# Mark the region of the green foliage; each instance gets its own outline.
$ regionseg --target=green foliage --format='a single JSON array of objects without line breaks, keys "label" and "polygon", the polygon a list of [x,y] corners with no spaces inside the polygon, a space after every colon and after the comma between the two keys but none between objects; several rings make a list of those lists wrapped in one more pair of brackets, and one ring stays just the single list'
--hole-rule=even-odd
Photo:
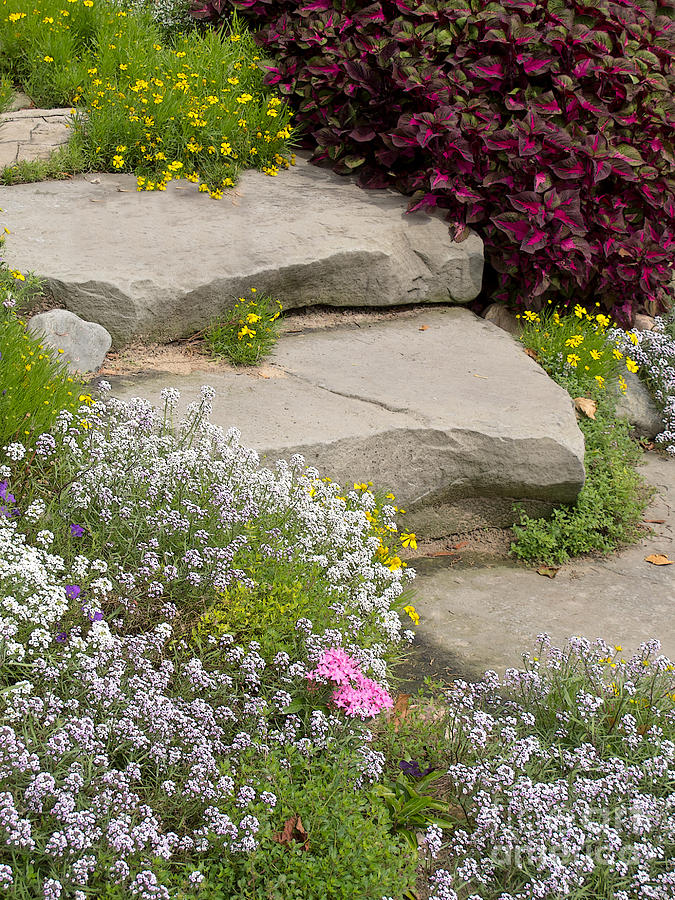
[{"label": "green foliage", "polygon": [[535,354],[538,361],[551,377],[574,397],[580,396],[598,398],[606,394],[606,388],[618,384],[623,391],[626,387],[622,372],[638,370],[635,361],[625,355],[607,335],[613,324],[609,317],[603,313],[589,313],[585,307],[577,304],[573,313],[562,315],[551,308],[541,313],[527,311],[519,316],[523,326],[521,340],[526,347]]},{"label": "green foliage", "polygon": [[141,190],[164,190],[169,181],[185,176],[216,198],[233,185],[241,169],[257,168],[272,176],[289,163],[290,114],[281,99],[263,86],[263,73],[253,36],[234,18],[222,32],[189,31],[169,40],[148,10],[141,7],[125,9],[103,0],[41,0],[38,6],[27,0],[7,0],[0,18],[0,71],[20,83],[38,106],[78,107],[73,128],[86,166],[98,170],[137,173]]},{"label": "green foliage", "polygon": [[39,281],[31,276],[13,273],[0,264],[0,447],[16,438],[28,447],[41,432],[48,431],[61,409],[75,411],[80,405],[78,399],[83,385],[69,375],[66,366],[59,359],[58,354],[27,332],[25,324],[12,309],[2,305],[6,300],[23,306],[39,289]]},{"label": "green foliage", "polygon": [[10,104],[14,93],[11,77],[3,73],[0,77],[0,113],[5,112]]},{"label": "green foliage", "polygon": [[[265,775],[269,787],[279,798],[274,825],[262,836],[260,849],[248,858],[213,860],[200,894],[203,900],[360,900],[380,900],[385,896],[398,897],[413,884],[416,855],[390,830],[391,822],[385,805],[371,788],[354,786],[360,773],[353,757],[335,745],[323,756],[304,759],[296,751],[294,765],[289,769],[280,767],[274,753],[269,757]],[[299,832],[291,841],[279,842],[285,823],[299,815],[307,843]]]},{"label": "green foliage", "polygon": [[239,298],[227,319],[213,322],[205,332],[205,339],[213,356],[225,357],[236,365],[255,365],[269,354],[278,337],[278,320],[282,310],[281,303],[266,296],[259,297],[253,288],[254,296],[249,298]]},{"label": "green foliage", "polygon": [[400,835],[406,840],[414,851],[417,847],[416,833],[431,824],[435,824],[445,830],[452,828],[454,823],[447,815],[447,804],[425,792],[441,777],[440,773],[431,772],[418,779],[414,779],[401,772],[395,780],[376,785],[374,789],[375,793],[384,800],[391,818],[393,832]]},{"label": "green foliage", "polygon": [[220,593],[219,598],[201,617],[193,632],[193,638],[202,643],[211,636],[219,638],[225,634],[231,634],[238,640],[257,640],[266,650],[286,650],[294,644],[295,623],[303,616],[309,616],[314,622],[317,614],[323,618],[320,611],[325,595],[326,586],[315,572],[309,572],[307,566],[301,568],[291,564],[271,566],[263,560],[259,550],[249,564],[256,575],[257,580],[253,588],[239,584]]},{"label": "green foliage", "polygon": [[533,563],[562,564],[572,557],[595,551],[606,553],[635,540],[639,533],[638,525],[650,494],[635,468],[641,455],[640,448],[630,436],[629,426],[601,408],[596,420],[582,419],[579,424],[584,434],[586,445],[585,457],[586,481],[574,506],[556,508],[550,518],[532,518],[520,511],[520,524],[513,528],[515,539],[510,549],[516,557]]},{"label": "green foliage", "polygon": [[582,417],[579,424],[584,434],[586,481],[575,505],[556,508],[550,518],[532,518],[521,510],[519,524],[514,527],[514,541],[510,549],[516,557],[534,563],[562,564],[572,557],[595,551],[606,553],[634,540],[639,532],[637,527],[649,496],[642,480],[635,469],[641,454],[627,424],[617,420],[614,414],[617,392],[627,390],[623,372],[639,370],[635,360],[622,351],[608,333],[613,324],[607,315],[600,313],[592,314],[579,304],[571,314],[563,315],[551,310],[540,314],[528,311],[522,315],[523,329],[521,340],[551,377],[575,397],[594,398],[598,405],[596,419]]}]

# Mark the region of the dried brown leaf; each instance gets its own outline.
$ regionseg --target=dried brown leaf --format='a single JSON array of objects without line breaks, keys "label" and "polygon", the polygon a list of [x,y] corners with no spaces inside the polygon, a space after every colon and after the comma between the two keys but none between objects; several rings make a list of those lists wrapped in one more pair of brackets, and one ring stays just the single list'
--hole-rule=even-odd
[{"label": "dried brown leaf", "polygon": [[554,578],[559,570],[559,567],[543,566],[537,569],[537,574],[550,578]]},{"label": "dried brown leaf", "polygon": [[300,816],[293,816],[285,821],[282,831],[272,836],[272,840],[289,849],[291,841],[295,841],[301,844],[306,852],[309,848],[309,837],[304,827]]},{"label": "dried brown leaf", "polygon": [[597,403],[590,398],[578,397],[574,399],[574,404],[577,411],[583,414],[587,417],[594,420],[597,409]]},{"label": "dried brown leaf", "polygon": [[671,560],[664,554],[652,554],[644,558],[646,561],[653,565],[660,566],[671,565],[675,564],[675,561]]},{"label": "dried brown leaf", "polygon": [[429,326],[427,325],[421,325],[418,330],[423,331],[425,331],[429,329]]}]

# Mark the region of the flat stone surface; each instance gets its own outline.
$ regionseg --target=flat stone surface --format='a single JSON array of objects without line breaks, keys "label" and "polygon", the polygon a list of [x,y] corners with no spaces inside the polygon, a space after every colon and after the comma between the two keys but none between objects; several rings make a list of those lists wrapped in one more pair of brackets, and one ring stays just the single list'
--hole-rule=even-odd
[{"label": "flat stone surface", "polygon": [[547,511],[552,503],[573,502],[584,480],[583,443],[569,396],[550,379],[507,334],[462,308],[439,308],[369,325],[334,328],[282,336],[269,364],[261,371],[235,370],[178,377],[165,375],[123,376],[112,379],[115,394],[122,397],[143,396],[160,405],[161,388],[171,385],[181,390],[183,406],[197,398],[201,384],[209,383],[217,390],[213,420],[224,428],[234,425],[241,430],[244,442],[265,454],[270,461],[298,452],[327,475],[345,484],[365,480],[394,491],[401,505],[408,509],[407,525],[431,537],[512,518],[513,498],[527,501],[533,510]]},{"label": "flat stone surface", "polygon": [[189,336],[229,307],[251,287],[279,298],[287,309],[312,305],[382,307],[429,302],[469,302],[480,292],[483,264],[482,241],[474,234],[462,243],[454,243],[443,219],[419,213],[406,215],[406,199],[392,191],[363,191],[351,180],[300,161],[297,166],[273,179],[257,172],[245,172],[235,190],[216,202],[187,182],[171,182],[166,192],[137,192],[133,175],[81,176],[72,180],[0,187],[0,203],[13,234],[4,249],[8,265],[44,276],[53,294],[62,305],[84,318],[104,325],[118,347],[136,337],[165,340]]},{"label": "flat stone surface", "polygon": [[28,327],[33,334],[41,336],[45,343],[55,349],[63,351],[63,357],[71,371],[84,373],[95,372],[100,368],[112,343],[110,334],[101,326],[96,323],[84,321],[70,311],[59,309],[55,309],[33,316],[30,321]]},{"label": "flat stone surface", "polygon": [[58,147],[67,143],[71,136],[70,125],[72,121],[72,112],[71,108],[46,110],[31,108],[19,108],[0,115],[0,168],[13,165],[19,162],[48,158]]},{"label": "flat stone surface", "polygon": [[649,452],[641,471],[646,481],[659,489],[645,517],[665,521],[648,526],[655,531],[631,548],[605,558],[589,558],[564,565],[553,579],[536,574],[536,570],[515,563],[466,560],[450,565],[447,557],[412,562],[418,572],[415,603],[421,617],[412,666],[417,676],[459,674],[475,678],[488,668],[502,672],[507,667],[520,665],[522,652],[531,651],[538,634],[547,631],[557,643],[575,634],[592,640],[600,637],[631,652],[644,640],[661,639],[664,653],[675,660],[675,566],[655,566],[644,561],[646,556],[660,552],[675,560],[675,460]]}]

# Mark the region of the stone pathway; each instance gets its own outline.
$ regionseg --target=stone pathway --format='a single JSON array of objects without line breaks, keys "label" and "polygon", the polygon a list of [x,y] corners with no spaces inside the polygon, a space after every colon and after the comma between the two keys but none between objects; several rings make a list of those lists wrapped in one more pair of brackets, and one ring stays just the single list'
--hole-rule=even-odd
[{"label": "stone pathway", "polygon": [[474,234],[460,244],[451,240],[447,224],[440,218],[423,214],[406,215],[407,199],[391,191],[363,191],[351,180],[299,160],[297,166],[273,179],[255,171],[244,173],[236,189],[216,202],[187,182],[171,182],[166,192],[138,193],[133,175],[80,176],[69,180],[0,187],[0,207],[12,234],[3,251],[11,268],[30,270],[45,278],[56,300],[71,311],[108,329],[117,347],[140,337],[165,341],[192,335],[229,307],[252,286],[279,298],[287,309],[312,305],[385,307],[430,302],[468,303],[480,292],[483,266],[482,241]]},{"label": "stone pathway", "polygon": [[401,318],[284,335],[263,370],[227,370],[180,376],[158,374],[111,378],[118,397],[144,396],[161,407],[160,390],[171,384],[181,390],[183,406],[198,397],[201,384],[209,383],[217,390],[213,420],[224,427],[238,426],[246,444],[264,453],[271,462],[299,451],[323,473],[343,483],[364,480],[393,491],[409,514],[407,521],[412,529],[428,536],[443,535],[475,527],[512,521],[513,498],[523,500],[532,511],[547,512],[553,503],[574,501],[583,482],[583,441],[568,394],[558,387],[509,335],[465,309],[448,307],[417,311]]},{"label": "stone pathway", "polygon": [[645,561],[646,556],[660,552],[675,560],[675,460],[648,452],[642,472],[646,480],[659,490],[644,518],[658,521],[647,526],[654,530],[636,545],[606,558],[589,558],[564,565],[554,579],[540,576],[535,570],[505,559],[458,551],[457,556],[414,561],[419,576],[415,583],[416,602],[421,619],[412,657],[407,667],[413,682],[420,682],[425,675],[444,677],[455,675],[477,677],[487,668],[503,671],[507,667],[520,665],[522,652],[532,649],[538,633],[547,632],[559,643],[574,635],[603,639],[630,652],[643,640],[660,638],[664,653],[675,660],[675,566],[654,566]]},{"label": "stone pathway", "polygon": [[43,110],[31,108],[10,111],[0,115],[0,168],[14,165],[21,161],[32,161],[38,159],[47,159],[54,151],[68,142],[71,134],[69,126],[72,120],[72,109],[59,109]]}]

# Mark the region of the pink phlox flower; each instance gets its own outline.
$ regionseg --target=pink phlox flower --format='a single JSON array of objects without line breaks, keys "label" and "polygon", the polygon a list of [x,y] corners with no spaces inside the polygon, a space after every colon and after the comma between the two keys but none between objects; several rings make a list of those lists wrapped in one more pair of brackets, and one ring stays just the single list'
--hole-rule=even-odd
[{"label": "pink phlox flower", "polygon": [[309,680],[322,683],[331,682],[337,686],[331,696],[332,703],[350,717],[370,718],[385,709],[393,707],[393,700],[386,690],[373,680],[365,676],[357,662],[340,647],[324,650],[316,667],[306,675]]},{"label": "pink phlox flower", "polygon": [[340,647],[334,647],[323,651],[317,666],[313,671],[307,673],[306,677],[311,680],[322,682],[331,681],[339,685],[348,685],[360,675],[362,674],[358,663]]}]

